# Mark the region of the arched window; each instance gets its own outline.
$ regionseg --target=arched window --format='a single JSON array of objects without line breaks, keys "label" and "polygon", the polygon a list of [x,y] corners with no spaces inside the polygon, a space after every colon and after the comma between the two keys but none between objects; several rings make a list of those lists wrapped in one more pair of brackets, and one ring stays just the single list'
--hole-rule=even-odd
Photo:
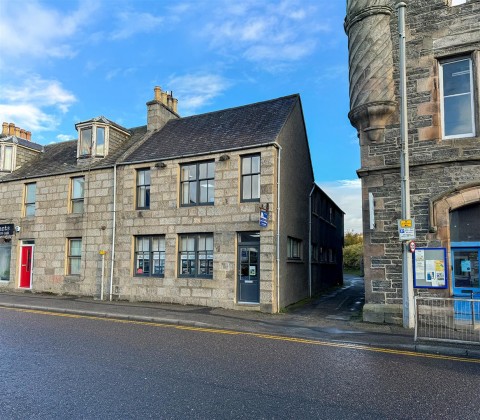
[{"label": "arched window", "polygon": [[473,204],[458,208],[450,213],[450,240],[453,242],[475,242],[480,241],[480,203]]}]

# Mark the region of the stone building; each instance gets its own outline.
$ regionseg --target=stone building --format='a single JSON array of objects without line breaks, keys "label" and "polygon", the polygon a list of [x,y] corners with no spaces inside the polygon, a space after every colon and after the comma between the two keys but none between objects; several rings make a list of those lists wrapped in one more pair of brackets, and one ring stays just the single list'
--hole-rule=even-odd
[{"label": "stone building", "polygon": [[[415,294],[450,296],[480,292],[479,277],[480,226],[480,69],[480,2],[476,0],[412,0],[406,2],[406,54],[411,213],[415,220],[417,248],[437,248],[446,250],[446,289],[435,288],[435,275],[426,278],[427,287],[414,289]],[[350,121],[358,131],[361,154],[361,168],[357,171],[362,183],[366,303],[363,319],[371,321],[402,323],[402,251],[397,220],[401,218],[399,95],[399,32],[396,6],[397,0],[348,0],[345,29],[348,36],[350,77]],[[414,269],[414,278],[422,276]]]},{"label": "stone building", "polygon": [[[341,249],[328,249],[321,221],[328,223],[329,231],[343,238],[343,212],[315,185],[300,97],[295,95],[181,119],[177,112],[177,100],[156,86],[154,100],[147,102],[147,126],[127,129],[102,116],[76,124],[78,140],[42,146],[33,143],[29,135],[11,132],[7,123],[0,139],[3,163],[0,181],[0,290],[23,290],[141,301],[155,301],[273,312],[308,296],[331,280],[322,278],[321,265],[339,267],[334,282],[341,281]],[[310,211],[313,202],[320,203],[324,210]],[[329,258],[317,258],[320,247]]]}]

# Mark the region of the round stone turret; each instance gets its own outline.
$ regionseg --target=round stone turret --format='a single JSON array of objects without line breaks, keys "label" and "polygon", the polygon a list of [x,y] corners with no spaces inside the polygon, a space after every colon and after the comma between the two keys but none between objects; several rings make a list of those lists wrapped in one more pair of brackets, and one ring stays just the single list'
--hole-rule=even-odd
[{"label": "round stone turret", "polygon": [[377,142],[384,141],[384,130],[396,108],[394,88],[392,45],[390,29],[390,20],[393,11],[389,0],[347,0],[347,13],[344,26],[348,36],[349,50],[350,107],[349,119],[354,127],[358,130],[361,143],[364,144],[366,140]]}]

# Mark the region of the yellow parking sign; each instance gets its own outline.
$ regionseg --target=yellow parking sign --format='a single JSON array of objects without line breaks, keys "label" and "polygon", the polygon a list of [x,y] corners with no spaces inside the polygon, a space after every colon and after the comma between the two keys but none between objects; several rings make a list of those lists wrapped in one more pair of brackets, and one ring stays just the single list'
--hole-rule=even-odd
[{"label": "yellow parking sign", "polygon": [[405,220],[400,220],[400,227],[404,228],[406,227],[411,228],[412,226],[412,219],[403,219]]}]

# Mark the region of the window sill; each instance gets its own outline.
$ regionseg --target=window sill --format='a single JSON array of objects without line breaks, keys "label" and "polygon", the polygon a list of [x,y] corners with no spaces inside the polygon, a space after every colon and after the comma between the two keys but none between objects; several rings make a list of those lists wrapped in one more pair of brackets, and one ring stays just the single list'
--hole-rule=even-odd
[{"label": "window sill", "polygon": [[139,274],[135,273],[133,276],[133,277],[138,278],[164,278],[164,274],[155,275],[143,274]]},{"label": "window sill", "polygon": [[178,278],[196,279],[203,280],[211,280],[213,279],[213,275],[209,276],[199,276],[183,275],[179,275]]},{"label": "window sill", "polygon": [[200,203],[198,204],[180,204],[180,207],[197,207],[210,206],[214,206],[214,203]]},{"label": "window sill", "polygon": [[301,259],[297,259],[289,258],[285,261],[288,263],[302,263],[305,262]]}]

